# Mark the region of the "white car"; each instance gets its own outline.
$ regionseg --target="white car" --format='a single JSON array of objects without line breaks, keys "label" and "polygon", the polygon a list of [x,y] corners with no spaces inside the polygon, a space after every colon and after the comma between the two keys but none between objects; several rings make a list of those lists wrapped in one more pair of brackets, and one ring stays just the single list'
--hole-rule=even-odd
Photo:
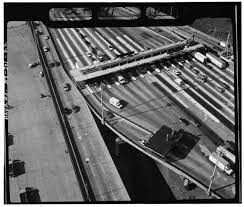
[{"label": "white car", "polygon": [[136,77],[131,73],[129,73],[131,80],[136,81]]},{"label": "white car", "polygon": [[180,75],[182,73],[176,70],[172,70],[173,73],[177,75]]},{"label": "white car", "polygon": [[164,66],[164,69],[168,71],[170,69],[168,67]]},{"label": "white car", "polygon": [[110,45],[108,46],[109,50],[114,50],[114,48]]},{"label": "white car", "polygon": [[107,88],[111,89],[112,88],[110,84],[105,80],[103,80],[103,82],[106,86]]},{"label": "white car", "polygon": [[45,40],[48,40],[49,38],[48,34],[47,36],[46,34],[44,37]]},{"label": "white car", "polygon": [[120,86],[120,84],[115,77],[110,78],[114,81],[115,85]]},{"label": "white car", "polygon": [[119,83],[122,84],[122,85],[127,83],[129,81],[125,81],[127,80],[121,75],[117,75],[119,76],[117,78]]},{"label": "white car", "polygon": [[123,107],[121,103],[120,104],[120,100],[114,97],[112,97],[109,99],[109,103],[114,106],[120,109],[121,108]]},{"label": "white car", "polygon": [[48,52],[49,50],[49,48],[45,46],[43,48],[44,52]]},{"label": "white car", "polygon": [[162,71],[157,67],[156,66],[155,70],[158,74],[159,73]]},{"label": "white car", "polygon": [[41,76],[39,77],[44,77],[44,74],[42,70],[39,74]]},{"label": "white car", "polygon": [[91,58],[92,54],[91,52],[87,52],[86,54],[89,58],[90,56]]},{"label": "white car", "polygon": [[149,69],[147,72],[149,75],[153,75]]},{"label": "white car", "polygon": [[144,78],[145,76],[137,70],[136,72],[138,73],[141,78]]}]

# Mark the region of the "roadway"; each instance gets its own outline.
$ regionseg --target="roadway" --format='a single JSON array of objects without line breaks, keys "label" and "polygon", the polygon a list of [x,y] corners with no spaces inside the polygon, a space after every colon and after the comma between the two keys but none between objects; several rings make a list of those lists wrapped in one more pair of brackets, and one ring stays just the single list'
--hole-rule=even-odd
[{"label": "roadway", "polygon": [[[208,181],[213,167],[205,157],[201,153],[201,149],[206,148],[210,152],[214,151],[216,145],[221,144],[222,139],[234,141],[233,133],[228,131],[218,119],[214,118],[216,110],[209,106],[206,100],[199,98],[199,95],[188,88],[184,91],[177,92],[177,86],[168,86],[174,84],[169,80],[163,72],[154,76],[146,75],[146,79],[139,78],[135,81],[123,86],[118,86],[115,84],[111,84],[112,88],[110,89],[104,89],[104,101],[106,108],[127,119],[144,127],[148,130],[155,132],[164,124],[176,129],[183,128],[189,131],[193,134],[201,134],[201,139],[200,137],[195,146],[184,159],[181,159],[173,162],[178,166],[186,171],[192,171],[192,167],[196,165],[196,156],[205,168],[200,170],[196,169],[192,174],[205,183]],[[191,125],[187,126],[180,126],[178,119],[181,117],[191,118],[193,114],[197,114],[195,117],[206,122],[206,126],[203,122],[203,130],[196,128]],[[120,97],[120,99],[124,100],[129,103],[124,110],[117,110],[107,103],[110,96]],[[97,102],[97,107],[99,107],[99,93],[97,88],[99,82],[94,86],[91,85],[90,91],[83,91],[92,102]],[[234,179],[226,176],[223,173],[219,172],[219,178],[215,180],[226,185],[234,183]],[[178,98],[178,102],[180,98],[184,106],[188,106],[192,112],[190,114],[176,106],[178,103],[172,100],[171,93],[174,97],[176,93]],[[231,186],[220,190],[223,195],[228,197],[233,196]],[[75,53],[77,57],[78,53],[69,51],[68,45],[65,50],[66,54],[65,59],[69,59]],[[228,123],[228,118],[224,122],[221,114],[217,113],[219,118],[226,125],[233,130],[233,126]],[[213,131],[220,134],[214,138],[212,133]],[[212,186],[215,188],[219,187],[217,182]],[[198,108],[202,109],[207,106],[207,109],[202,112]],[[70,42],[74,41],[72,38],[65,41]],[[206,116],[206,111],[210,111],[210,115]],[[96,92],[90,95],[89,95],[92,90]],[[188,100],[190,96],[194,100]],[[55,35],[56,31],[52,30],[52,31]],[[102,109],[97,108],[97,112]],[[200,102],[197,105],[196,100]],[[129,133],[129,139],[132,133]],[[127,133],[127,129],[123,133]],[[185,166],[181,165],[185,162]],[[137,140],[142,138],[137,138]]]},{"label": "roadway", "polygon": [[[8,46],[8,104],[13,107],[8,112],[8,132],[13,135],[12,140],[8,136],[8,158],[19,161],[18,169],[15,176],[9,178],[9,184],[10,202],[15,203],[20,203],[19,189],[27,187],[37,189],[39,195],[32,198],[32,202],[38,203],[43,202],[82,202],[83,198],[80,191],[69,155],[65,152],[67,148],[65,142],[58,120],[53,103],[50,97],[40,99],[40,93],[49,94],[48,86],[45,79],[39,77],[39,73],[43,68],[39,65],[32,69],[27,68],[29,64],[37,61],[38,57],[33,37],[28,26],[23,22],[9,22],[8,26],[14,25],[7,30]],[[15,26],[19,24],[23,25]]]},{"label": "roadway", "polygon": [[[53,76],[63,103],[66,107],[72,108],[73,105],[79,107],[78,112],[74,112],[70,115],[67,116],[69,122],[71,126],[72,132],[83,163],[85,163],[85,167],[87,173],[95,196],[96,201],[129,201],[130,199],[128,194],[121,179],[110,155],[93,118],[84,99],[80,94],[76,87],[69,78],[62,67],[51,67],[51,71]],[[47,45],[51,50],[46,55],[49,63],[56,61],[60,61],[51,40],[48,40],[43,40],[43,44]],[[70,91],[64,91],[64,86],[67,82],[70,86]],[[45,34],[48,34],[46,28],[41,27]],[[86,163],[86,158],[89,158],[89,163]]]}]

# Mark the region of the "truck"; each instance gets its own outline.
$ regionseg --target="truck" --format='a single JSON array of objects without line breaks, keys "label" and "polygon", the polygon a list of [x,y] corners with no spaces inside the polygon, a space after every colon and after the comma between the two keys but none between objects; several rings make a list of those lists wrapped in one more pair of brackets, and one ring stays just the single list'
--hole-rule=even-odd
[{"label": "truck", "polygon": [[193,55],[196,59],[202,63],[205,63],[207,59],[207,57],[199,52],[195,52]]},{"label": "truck", "polygon": [[182,85],[184,84],[184,81],[180,78],[175,78],[174,80],[177,84]]},{"label": "truck", "polygon": [[226,62],[223,60],[219,58],[213,54],[209,52],[207,54],[206,52],[206,57],[214,64],[220,68],[222,69],[226,66]]},{"label": "truck", "polygon": [[[217,165],[217,167],[223,171],[228,175],[231,175],[233,173],[233,169],[231,169],[230,163],[222,157],[220,155],[218,159],[218,155],[216,152],[212,152],[209,156],[209,160],[213,163]],[[218,163],[217,161],[218,160]]]},{"label": "truck", "polygon": [[120,100],[114,97],[112,97],[109,99],[109,103],[114,106],[120,109],[124,106],[120,103]]},{"label": "truck", "polygon": [[216,153],[218,153],[222,152],[224,156],[228,159],[234,164],[235,164],[235,155],[232,154],[232,153],[222,146],[218,146],[216,149]]}]

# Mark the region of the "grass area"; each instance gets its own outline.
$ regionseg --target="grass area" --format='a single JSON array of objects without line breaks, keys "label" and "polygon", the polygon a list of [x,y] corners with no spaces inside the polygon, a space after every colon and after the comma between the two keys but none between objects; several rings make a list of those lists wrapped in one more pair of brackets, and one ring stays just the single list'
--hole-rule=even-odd
[{"label": "grass area", "polygon": [[201,31],[207,34],[220,40],[225,42],[227,40],[228,34],[229,33],[230,33],[229,42],[232,46],[233,44],[233,37],[232,24],[231,19],[225,18],[201,18],[203,19],[198,19],[193,22],[192,27]]}]

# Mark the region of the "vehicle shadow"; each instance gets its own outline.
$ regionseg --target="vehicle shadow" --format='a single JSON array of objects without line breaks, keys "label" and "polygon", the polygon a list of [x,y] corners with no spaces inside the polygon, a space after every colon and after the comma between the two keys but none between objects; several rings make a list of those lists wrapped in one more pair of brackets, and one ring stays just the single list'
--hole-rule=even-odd
[{"label": "vehicle shadow", "polygon": [[14,140],[13,142],[14,136],[12,134],[8,133],[7,140],[7,146],[10,146],[14,144]]},{"label": "vehicle shadow", "polygon": [[166,157],[166,160],[169,162],[175,162],[175,161],[183,159],[187,157],[187,156],[191,151],[200,139],[200,137],[199,137],[187,132],[184,132],[183,136],[177,143],[169,152]]},{"label": "vehicle shadow", "polygon": [[122,109],[126,107],[128,104],[128,102],[124,100],[120,100],[120,104],[122,105]]},{"label": "vehicle shadow", "polygon": [[20,193],[20,197],[21,203],[41,203],[40,195],[39,194],[39,190],[35,188],[30,187],[26,187],[22,193]]},{"label": "vehicle shadow", "polygon": [[20,160],[13,160],[13,172],[12,177],[17,177],[23,174],[25,174],[25,162]]}]

